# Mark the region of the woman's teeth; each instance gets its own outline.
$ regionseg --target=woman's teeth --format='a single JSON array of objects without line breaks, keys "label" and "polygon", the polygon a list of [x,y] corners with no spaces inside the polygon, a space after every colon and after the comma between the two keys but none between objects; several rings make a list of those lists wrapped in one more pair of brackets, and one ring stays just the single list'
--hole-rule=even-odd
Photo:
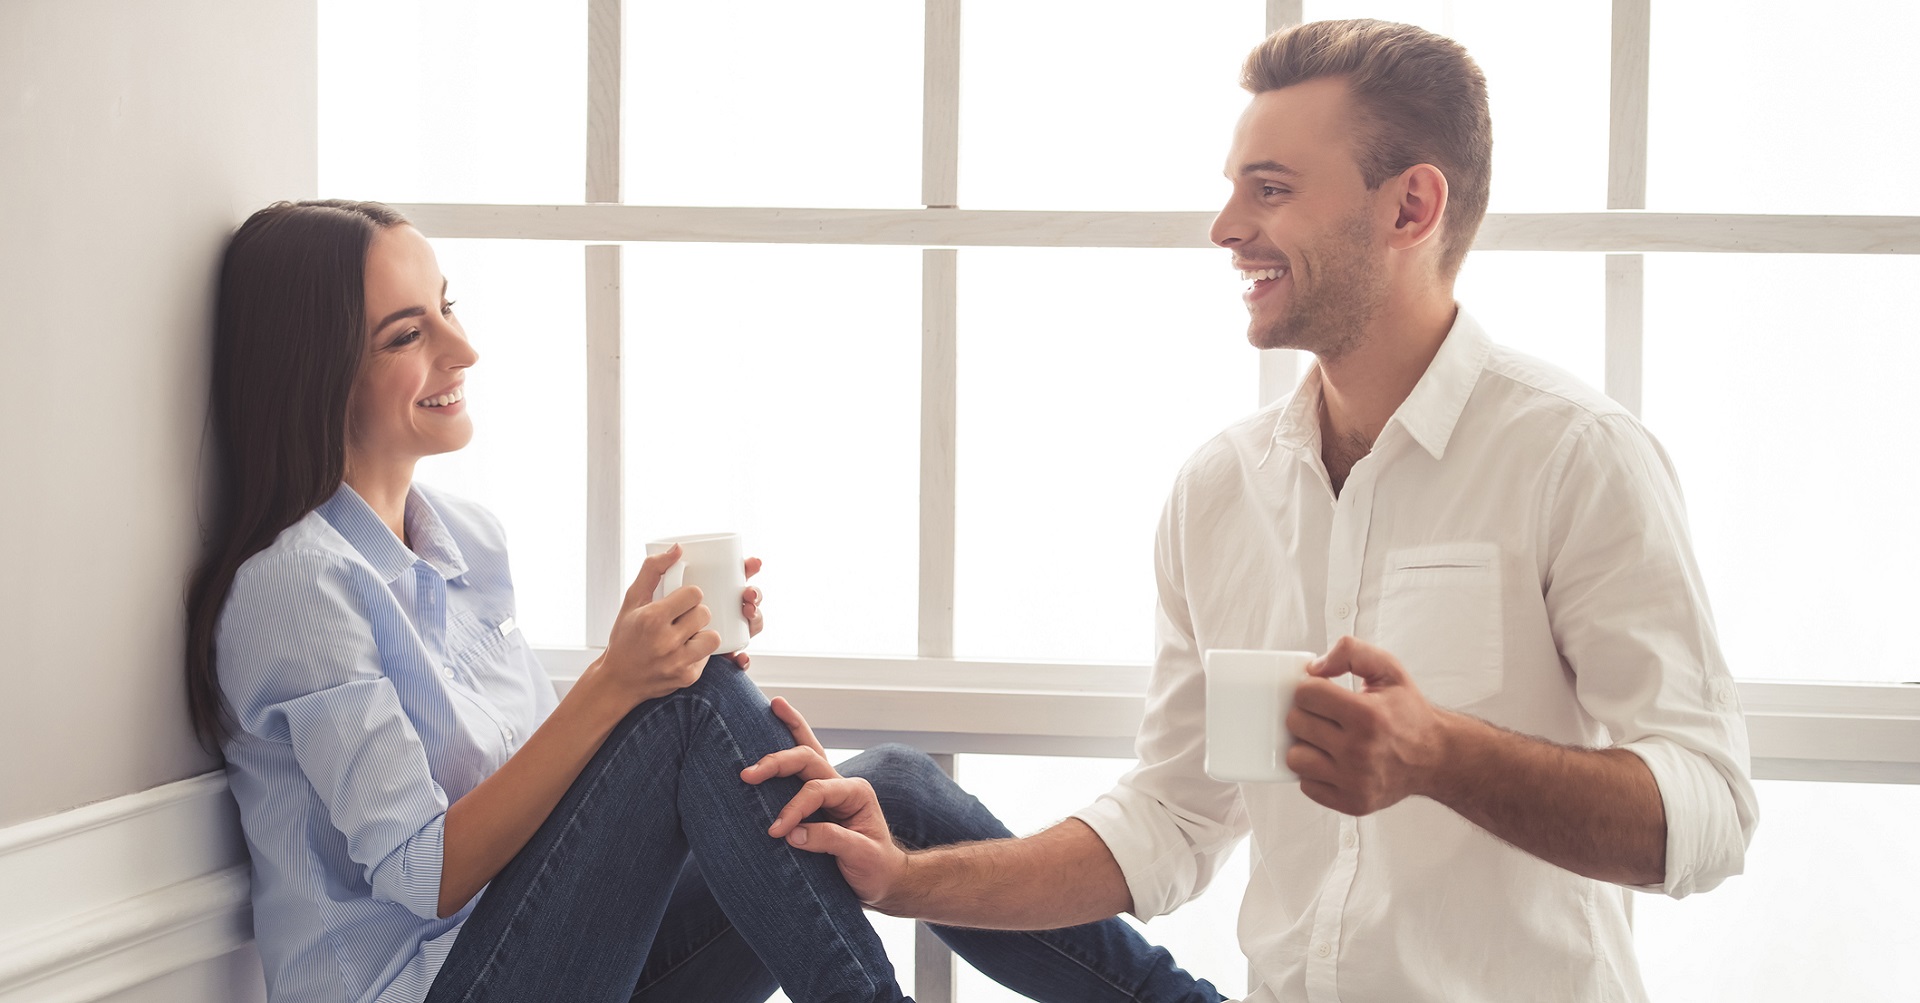
[{"label": "woman's teeth", "polygon": [[427,407],[441,407],[464,400],[464,389],[458,389],[449,393],[423,400],[416,406]]}]

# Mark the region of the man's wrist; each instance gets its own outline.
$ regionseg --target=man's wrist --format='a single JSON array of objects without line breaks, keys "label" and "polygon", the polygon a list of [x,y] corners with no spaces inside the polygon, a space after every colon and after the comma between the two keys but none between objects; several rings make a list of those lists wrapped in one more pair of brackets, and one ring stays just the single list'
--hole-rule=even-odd
[{"label": "man's wrist", "polygon": [[1431,762],[1416,793],[1452,807],[1470,786],[1484,780],[1482,758],[1486,725],[1475,717],[1435,707],[1436,720],[1435,741],[1431,753]]},{"label": "man's wrist", "polygon": [[889,886],[885,895],[868,906],[886,915],[905,918],[919,918],[925,897],[920,886],[926,876],[924,857],[935,850],[915,850],[902,847],[903,856],[899,872]]}]

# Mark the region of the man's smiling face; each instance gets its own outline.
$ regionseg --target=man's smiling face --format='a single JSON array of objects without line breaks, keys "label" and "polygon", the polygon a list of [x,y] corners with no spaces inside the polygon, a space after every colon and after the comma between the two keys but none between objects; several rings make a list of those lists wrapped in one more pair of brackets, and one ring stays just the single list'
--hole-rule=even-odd
[{"label": "man's smiling face", "polygon": [[1234,267],[1251,281],[1244,295],[1250,314],[1248,340],[1258,348],[1302,348],[1324,358],[1344,354],[1386,300],[1385,234],[1391,230],[1394,210],[1386,190],[1368,191],[1355,156],[1362,123],[1343,79],[1321,78],[1256,95],[1238,122],[1225,170],[1234,191],[1212,226],[1211,240],[1233,252]]}]

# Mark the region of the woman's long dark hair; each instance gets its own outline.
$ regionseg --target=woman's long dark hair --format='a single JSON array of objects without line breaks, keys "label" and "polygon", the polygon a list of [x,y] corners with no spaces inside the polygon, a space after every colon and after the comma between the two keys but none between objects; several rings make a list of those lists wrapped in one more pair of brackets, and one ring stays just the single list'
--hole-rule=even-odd
[{"label": "woman's long dark hair", "polygon": [[277,203],[253,214],[233,235],[223,258],[217,301],[209,412],[214,480],[211,516],[203,526],[203,552],[186,594],[186,670],[189,705],[200,740],[216,753],[235,725],[218,684],[213,650],[217,623],[240,566],[336,491],[344,478],[348,401],[365,349],[364,267],[368,248],[380,229],[407,223],[401,215],[378,203],[329,200]]}]

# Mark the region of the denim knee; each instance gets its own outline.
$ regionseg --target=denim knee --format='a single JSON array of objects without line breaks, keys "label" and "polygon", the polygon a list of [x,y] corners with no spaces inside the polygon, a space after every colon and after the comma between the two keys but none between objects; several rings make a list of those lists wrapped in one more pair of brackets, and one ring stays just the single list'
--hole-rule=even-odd
[{"label": "denim knee", "polygon": [[729,711],[743,707],[756,712],[764,711],[771,702],[750,678],[731,659],[718,655],[708,657],[699,679],[676,693],[699,697],[718,708]]},{"label": "denim knee", "polygon": [[842,775],[862,777],[870,783],[883,803],[912,797],[930,789],[951,785],[952,781],[931,757],[917,749],[900,743],[886,743],[872,747],[841,764]]}]

